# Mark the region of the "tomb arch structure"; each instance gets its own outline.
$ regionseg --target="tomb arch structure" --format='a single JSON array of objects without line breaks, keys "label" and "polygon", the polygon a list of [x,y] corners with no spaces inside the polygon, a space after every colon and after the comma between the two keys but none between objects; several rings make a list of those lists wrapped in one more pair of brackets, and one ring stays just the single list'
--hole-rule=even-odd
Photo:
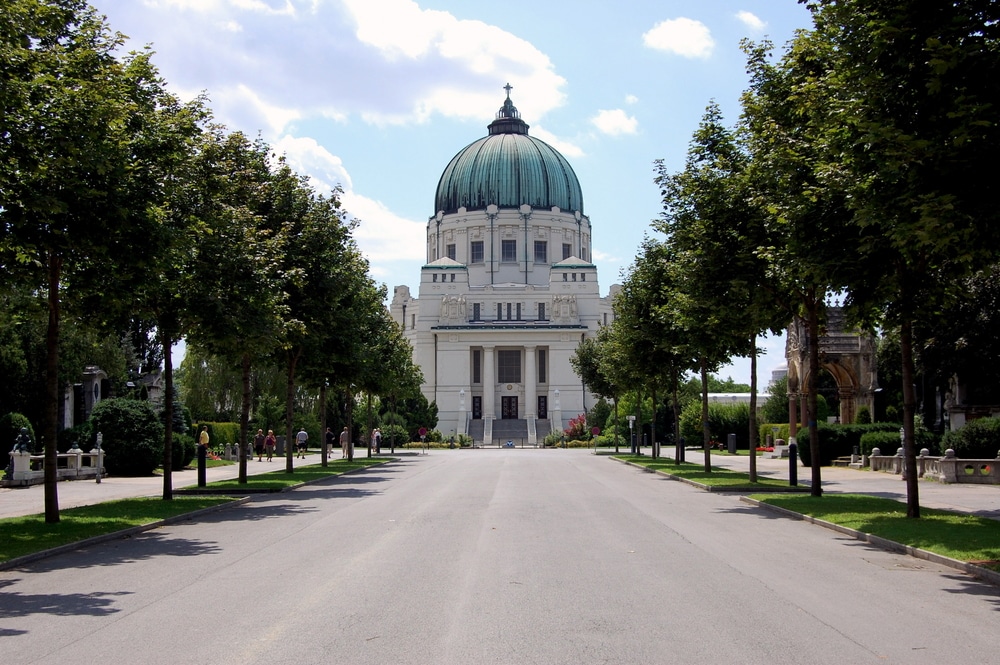
[{"label": "tomb arch structure", "polygon": [[[877,368],[874,336],[870,333],[847,327],[843,307],[828,307],[826,329],[819,335],[819,369],[828,371],[836,382],[840,406],[838,416],[840,423],[853,423],[859,409],[865,407],[874,414],[874,393],[878,391]],[[809,341],[806,321],[796,316],[788,330],[785,353],[788,369],[789,421],[797,420],[805,427],[808,423],[806,393],[809,378]]]}]

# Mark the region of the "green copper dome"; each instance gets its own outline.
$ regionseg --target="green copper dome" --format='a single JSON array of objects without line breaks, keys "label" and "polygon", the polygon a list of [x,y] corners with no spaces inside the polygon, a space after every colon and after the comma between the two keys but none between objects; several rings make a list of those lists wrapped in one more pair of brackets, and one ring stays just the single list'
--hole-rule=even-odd
[{"label": "green copper dome", "polygon": [[484,210],[490,203],[502,208],[517,208],[525,204],[537,209],[550,209],[555,206],[566,212],[583,212],[582,190],[572,167],[560,153],[545,142],[528,135],[528,125],[521,119],[509,96],[510,86],[506,86],[508,95],[496,118],[489,126],[489,135],[474,142],[463,149],[452,159],[443,172],[436,191],[435,212],[453,213],[463,206],[469,211]]}]

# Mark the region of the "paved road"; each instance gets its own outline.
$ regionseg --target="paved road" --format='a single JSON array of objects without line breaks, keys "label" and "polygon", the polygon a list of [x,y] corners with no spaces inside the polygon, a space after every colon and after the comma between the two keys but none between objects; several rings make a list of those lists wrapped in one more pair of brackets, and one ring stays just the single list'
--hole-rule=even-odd
[{"label": "paved road", "polygon": [[712,495],[580,450],[436,451],[202,517],[0,574],[0,647],[4,664],[109,662],[274,664],[351,663],[712,663],[996,663],[995,633],[1000,590],[954,571],[876,549],[833,532],[742,504],[734,497]]}]

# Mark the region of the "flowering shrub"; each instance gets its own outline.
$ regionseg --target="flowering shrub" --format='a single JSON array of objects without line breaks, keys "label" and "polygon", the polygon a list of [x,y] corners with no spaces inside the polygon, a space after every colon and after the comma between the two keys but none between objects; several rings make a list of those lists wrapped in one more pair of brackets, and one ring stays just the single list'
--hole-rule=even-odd
[{"label": "flowering shrub", "polygon": [[569,439],[586,439],[589,435],[589,431],[587,427],[586,414],[581,414],[569,420],[569,426],[564,431],[565,436]]}]

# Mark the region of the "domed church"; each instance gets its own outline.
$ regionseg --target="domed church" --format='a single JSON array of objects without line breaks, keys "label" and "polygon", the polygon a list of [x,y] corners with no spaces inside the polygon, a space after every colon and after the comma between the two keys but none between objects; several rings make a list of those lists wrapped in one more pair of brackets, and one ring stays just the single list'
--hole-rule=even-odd
[{"label": "domed church", "polygon": [[569,162],[551,146],[530,135],[510,97],[511,86],[506,85],[507,97],[485,135],[459,151],[445,168],[438,183],[432,216],[427,225],[426,264],[422,266],[418,297],[413,297],[408,286],[396,286],[390,310],[414,348],[414,359],[424,374],[423,395],[439,407],[438,429],[446,436],[468,433],[479,445],[512,440],[517,445],[538,445],[549,432],[562,430],[570,420],[594,404],[569,362],[580,342],[612,319],[612,295],[600,297],[596,265],[592,264],[591,223],[585,212],[580,184]]}]

